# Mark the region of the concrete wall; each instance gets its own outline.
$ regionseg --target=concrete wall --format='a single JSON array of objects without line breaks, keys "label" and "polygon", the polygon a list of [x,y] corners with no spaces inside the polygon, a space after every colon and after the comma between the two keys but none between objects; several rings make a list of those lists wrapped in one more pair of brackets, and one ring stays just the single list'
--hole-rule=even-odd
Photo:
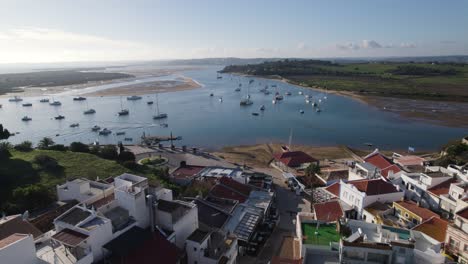
[{"label": "concrete wall", "polygon": [[112,229],[112,225],[110,220],[108,220],[105,224],[101,225],[98,226],[91,231],[87,240],[88,245],[90,246],[93,254],[94,260],[97,261],[101,260],[104,256],[104,252],[102,247],[113,239]]},{"label": "concrete wall", "polygon": [[185,215],[174,224],[174,230],[176,233],[176,243],[175,241],[176,246],[182,249],[184,248],[184,244],[186,240],[198,227],[198,211],[197,207],[194,207]]},{"label": "concrete wall", "polygon": [[36,256],[36,252],[32,235],[29,235],[1,249],[0,250],[0,263],[30,264],[38,262]]}]

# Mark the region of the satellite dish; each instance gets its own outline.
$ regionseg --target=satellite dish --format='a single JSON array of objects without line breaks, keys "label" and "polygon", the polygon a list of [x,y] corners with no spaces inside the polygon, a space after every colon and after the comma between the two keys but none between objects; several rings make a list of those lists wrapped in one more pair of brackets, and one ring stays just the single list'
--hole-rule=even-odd
[{"label": "satellite dish", "polygon": [[29,212],[27,209],[22,215],[22,219],[23,221],[27,221],[29,217]]}]

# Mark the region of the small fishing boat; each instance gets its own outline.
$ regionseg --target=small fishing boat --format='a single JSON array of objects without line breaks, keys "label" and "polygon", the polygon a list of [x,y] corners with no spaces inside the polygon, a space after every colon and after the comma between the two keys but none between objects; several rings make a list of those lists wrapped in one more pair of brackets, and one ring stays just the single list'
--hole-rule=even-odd
[{"label": "small fishing boat", "polygon": [[236,88],[235,90],[236,92],[240,92],[241,90],[241,88]]},{"label": "small fishing boat", "polygon": [[124,138],[124,141],[133,141],[133,139],[131,138]]},{"label": "small fishing boat", "polygon": [[142,97],[134,95],[127,97],[127,100],[132,101],[138,100],[142,99]]},{"label": "small fishing boat", "polygon": [[163,123],[159,125],[161,126],[159,127],[167,128],[168,126],[168,124],[167,123]]},{"label": "small fishing boat", "polygon": [[244,99],[243,98],[240,102],[240,105],[243,106],[251,105],[254,103],[248,98]]},{"label": "small fishing boat", "polygon": [[367,146],[369,147],[372,147],[374,145],[371,143],[367,142],[363,144]]},{"label": "small fishing boat", "polygon": [[292,95],[291,92],[285,92],[285,95],[290,96]]},{"label": "small fishing boat", "polygon": [[49,99],[45,98],[41,99],[40,98],[40,103],[48,103],[49,101]]},{"label": "small fishing boat", "polygon": [[116,132],[117,137],[118,136],[120,135],[124,135],[127,133],[123,131],[120,132]]},{"label": "small fishing boat", "polygon": [[212,93],[210,93],[210,97],[213,97],[215,95]]},{"label": "small fishing boat", "polygon": [[301,113],[299,114],[304,114],[304,110],[301,109],[299,112]]},{"label": "small fishing boat", "polygon": [[55,106],[61,106],[61,102],[59,101],[54,101],[52,102],[48,105]]},{"label": "small fishing boat", "polygon": [[149,101],[148,100],[147,105],[152,105],[153,103],[153,101]]},{"label": "small fishing boat", "polygon": [[275,100],[279,101],[282,100],[283,100],[283,96],[278,94],[276,95],[275,96]]},{"label": "small fishing boat", "polygon": [[15,97],[9,99],[9,102],[19,102],[23,101],[23,99],[17,96],[13,96]]},{"label": "small fishing boat", "polygon": [[30,121],[33,119],[31,117],[25,116],[22,118],[22,121]]},{"label": "small fishing boat", "polygon": [[127,109],[123,109],[119,111],[118,114],[120,116],[130,115],[129,114],[129,110]]},{"label": "small fishing boat", "polygon": [[310,98],[310,95],[305,95],[305,98],[308,99]]},{"label": "small fishing boat", "polygon": [[271,87],[276,88],[277,86],[278,85],[275,84],[271,85]]},{"label": "small fishing boat", "polygon": [[24,107],[31,107],[32,105],[32,103],[25,103],[21,105]]},{"label": "small fishing boat", "polygon": [[96,125],[94,126],[90,129],[94,132],[96,132],[100,130],[101,128],[98,126]]},{"label": "small fishing boat", "polygon": [[75,97],[74,96],[73,101],[82,101],[86,100],[86,98],[84,97],[79,96],[81,97]]},{"label": "small fishing boat", "polygon": [[307,99],[305,100],[306,104],[309,104],[311,102],[309,101],[311,100]]},{"label": "small fishing boat", "polygon": [[299,95],[303,95],[303,92],[301,91],[298,92]]},{"label": "small fishing boat", "polygon": [[219,99],[220,102],[223,102],[223,98],[221,96]]},{"label": "small fishing boat", "polygon": [[103,135],[106,136],[112,133],[112,131],[106,128],[102,129],[104,130],[99,131],[99,135]]},{"label": "small fishing boat", "polygon": [[272,102],[274,104],[276,104],[277,101],[273,99]]},{"label": "small fishing boat", "polygon": [[267,91],[264,92],[265,95],[267,95],[271,94],[271,92],[267,90]]},{"label": "small fishing boat", "polygon": [[317,107],[317,103],[316,102],[312,102],[312,106],[315,107]]},{"label": "small fishing boat", "polygon": [[264,111],[265,109],[265,105],[263,105],[260,107],[260,111]]},{"label": "small fishing boat", "polygon": [[86,115],[93,114],[97,112],[93,109],[87,109],[89,110],[85,110],[83,113]]},{"label": "small fishing boat", "polygon": [[56,120],[61,120],[65,119],[65,116],[61,115],[59,115],[53,118]]},{"label": "small fishing boat", "polygon": [[321,109],[317,108],[316,111],[317,113],[321,112]]},{"label": "small fishing boat", "polygon": [[260,114],[256,112],[253,112],[252,115],[254,116],[258,116]]},{"label": "small fishing boat", "polygon": [[79,123],[74,123],[69,126],[72,128],[79,127]]}]

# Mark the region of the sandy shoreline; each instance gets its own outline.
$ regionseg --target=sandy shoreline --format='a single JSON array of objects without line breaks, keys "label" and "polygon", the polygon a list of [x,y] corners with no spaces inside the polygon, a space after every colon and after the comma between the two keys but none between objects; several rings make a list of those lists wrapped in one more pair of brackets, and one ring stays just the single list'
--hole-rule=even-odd
[{"label": "sandy shoreline", "polygon": [[201,87],[199,83],[190,78],[183,77],[178,81],[174,80],[160,81],[150,82],[148,83],[136,84],[118,87],[106,89],[98,91],[82,94],[85,96],[119,96],[140,95],[144,95],[159,92],[157,93],[168,92],[175,92],[188,90],[195,89]]}]

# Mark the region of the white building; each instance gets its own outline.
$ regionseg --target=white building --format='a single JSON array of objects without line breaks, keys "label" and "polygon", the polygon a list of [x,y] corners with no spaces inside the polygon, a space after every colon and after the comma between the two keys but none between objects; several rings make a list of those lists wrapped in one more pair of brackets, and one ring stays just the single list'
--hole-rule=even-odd
[{"label": "white building", "polygon": [[385,203],[389,203],[401,200],[405,194],[392,184],[381,179],[374,179],[372,180],[359,180],[346,182],[340,181],[339,196],[340,200],[346,204],[354,208],[357,212],[358,219],[362,219],[363,209],[366,207],[376,202]]},{"label": "white building", "polygon": [[448,180],[452,179],[452,176],[444,173],[440,171],[428,171],[424,172],[412,173],[403,172],[400,174],[400,178],[398,182],[397,182],[401,188],[405,190],[405,198],[416,202],[420,202],[425,207],[432,207],[430,208],[438,207],[438,202],[430,197],[432,196],[426,194],[427,190]]},{"label": "white building", "polygon": [[235,236],[229,236],[219,231],[210,232],[197,229],[187,238],[185,247],[187,255],[188,264],[195,264],[199,263],[208,264],[215,264],[219,263],[232,264],[236,263],[238,253],[237,250],[237,240]]},{"label": "white building", "polygon": [[76,180],[68,181],[64,185],[59,185],[56,187],[58,200],[63,201],[76,200],[80,202],[92,202],[106,196],[112,194],[114,189],[113,185],[94,181],[91,181],[87,179],[74,179]]},{"label": "white building", "polygon": [[373,179],[377,179],[381,177],[381,171],[379,168],[372,164],[367,162],[362,162],[364,163],[356,163],[353,167],[349,167],[349,176],[348,180],[352,181],[352,180]]},{"label": "white building", "polygon": [[32,235],[28,234],[13,234],[0,240],[0,263],[31,264],[40,263],[36,255],[35,243]]},{"label": "white building", "polygon": [[198,213],[196,204],[180,201],[157,200],[155,208],[155,225],[165,234],[169,241],[173,242],[177,247],[183,249],[186,240],[198,227]]},{"label": "white building", "polygon": [[451,218],[454,214],[454,213],[459,211],[467,207],[468,207],[468,182],[456,182],[450,184],[449,190],[447,194],[439,195],[440,201],[440,209],[448,213]]}]

